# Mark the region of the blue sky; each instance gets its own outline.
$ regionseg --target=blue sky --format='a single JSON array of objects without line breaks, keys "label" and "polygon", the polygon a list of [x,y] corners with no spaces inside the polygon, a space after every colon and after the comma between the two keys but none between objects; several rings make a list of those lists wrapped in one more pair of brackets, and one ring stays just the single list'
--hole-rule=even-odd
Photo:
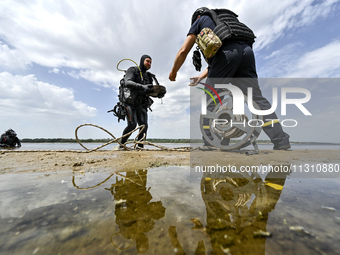
[{"label": "blue sky", "polygon": [[[0,2],[0,112],[1,116],[0,133],[12,127],[18,134],[19,138],[49,137],[54,138],[73,138],[75,128],[84,123],[92,123],[106,128],[116,136],[120,135],[125,126],[125,122],[118,123],[115,117],[107,113],[117,102],[118,85],[123,73],[116,69],[117,63],[124,58],[130,58],[138,63],[142,54],[149,54],[153,61],[151,71],[156,75],[160,83],[166,86],[168,92],[162,100],[156,99],[149,116],[149,127],[148,138],[190,138],[189,101],[190,89],[187,85],[190,77],[198,75],[193,66],[190,53],[179,73],[176,82],[170,82],[168,78],[176,53],[183,42],[189,29],[191,16],[195,9],[206,5],[206,1],[159,1],[155,0],[145,1],[130,0],[122,1],[99,0],[47,1],[5,1]],[[286,0],[282,1],[262,0],[246,1],[214,1],[206,7],[231,9],[239,15],[239,19],[253,29],[257,37],[254,47],[257,63],[258,76],[262,78],[340,78],[340,43],[339,0],[314,1],[310,0]],[[336,128],[340,125],[337,115],[339,111],[340,87],[335,85],[333,80],[331,85],[322,87],[318,86],[311,88],[312,99],[308,107],[315,110],[309,119],[301,118],[301,123],[296,128],[287,130],[294,141],[340,142],[340,136]],[[80,131],[80,138],[107,138],[105,132],[91,128],[85,128]],[[271,88],[263,85],[263,92],[271,101]],[[119,66],[125,70],[134,63],[125,61]],[[268,139],[261,134],[260,138]],[[290,116],[296,116],[295,112]]]}]

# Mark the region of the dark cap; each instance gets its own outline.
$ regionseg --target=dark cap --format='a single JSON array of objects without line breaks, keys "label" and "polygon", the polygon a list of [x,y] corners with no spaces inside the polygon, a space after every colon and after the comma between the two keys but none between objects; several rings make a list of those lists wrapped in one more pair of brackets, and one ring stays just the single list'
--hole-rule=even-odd
[{"label": "dark cap", "polygon": [[196,21],[197,17],[203,13],[203,12],[208,11],[209,11],[209,8],[205,7],[200,7],[202,8],[198,8],[193,14],[191,20],[191,25]]}]

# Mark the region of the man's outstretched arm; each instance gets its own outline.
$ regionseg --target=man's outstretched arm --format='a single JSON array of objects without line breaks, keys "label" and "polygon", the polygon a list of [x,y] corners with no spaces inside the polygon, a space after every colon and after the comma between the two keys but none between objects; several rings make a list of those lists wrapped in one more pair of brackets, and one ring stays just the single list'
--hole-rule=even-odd
[{"label": "man's outstretched arm", "polygon": [[171,71],[169,75],[169,80],[171,81],[175,81],[176,79],[177,73],[183,64],[187,56],[194,44],[196,39],[196,35],[192,34],[189,34],[178,52],[175,59],[174,64]]}]

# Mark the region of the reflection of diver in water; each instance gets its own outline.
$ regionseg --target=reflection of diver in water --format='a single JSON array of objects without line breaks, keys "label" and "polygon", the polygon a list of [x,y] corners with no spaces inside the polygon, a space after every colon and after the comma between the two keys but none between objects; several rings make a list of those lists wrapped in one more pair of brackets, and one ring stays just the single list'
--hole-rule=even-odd
[{"label": "reflection of diver in water", "polygon": [[[201,182],[201,193],[207,209],[207,224],[205,228],[197,218],[192,220],[195,226],[192,228],[203,232],[211,243],[212,249],[211,254],[265,254],[265,244],[266,238],[272,234],[266,231],[267,222],[269,213],[275,208],[276,204],[280,197],[287,175],[291,172],[285,173],[279,173],[269,172],[264,181],[261,178],[257,173],[251,175],[238,173],[209,175],[208,173],[204,175]],[[173,244],[180,251],[179,254],[185,254],[176,237],[176,230],[169,228],[169,234]],[[203,241],[199,241],[197,247],[195,254],[205,254],[206,249]]]},{"label": "reflection of diver in water", "polygon": [[124,248],[125,249],[129,248],[135,240],[136,242],[136,248],[139,253],[145,253],[149,248],[149,243],[146,233],[153,229],[155,221],[164,217],[165,215],[165,209],[163,206],[161,201],[151,202],[152,196],[146,187],[147,179],[147,170],[139,170],[135,171],[126,172],[126,177],[120,180],[116,176],[116,183],[111,185],[110,190],[116,202],[115,208],[116,222],[119,227],[120,231],[112,236],[111,240],[113,245],[117,248],[122,250],[122,248],[118,248],[114,240],[119,233],[126,239],[133,241],[129,246]]},{"label": "reflection of diver in water", "polygon": [[0,142],[0,148],[10,148],[21,147],[21,145],[20,140],[19,140],[15,131],[11,129],[8,129],[6,132],[1,135]]}]

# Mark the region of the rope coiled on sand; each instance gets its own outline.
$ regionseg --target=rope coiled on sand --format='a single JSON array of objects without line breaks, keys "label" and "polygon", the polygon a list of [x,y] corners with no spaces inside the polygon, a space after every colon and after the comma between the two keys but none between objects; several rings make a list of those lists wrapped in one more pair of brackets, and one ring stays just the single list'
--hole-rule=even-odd
[{"label": "rope coiled on sand", "polygon": [[[138,140],[137,138],[144,129],[146,125],[141,125],[136,128],[130,132],[122,136],[117,138],[107,130],[99,126],[94,124],[87,123],[78,126],[75,130],[75,136],[77,141],[86,151],[74,150],[17,150],[13,148],[6,149],[4,150],[0,150],[0,153],[15,152],[65,152],[84,153],[88,153],[96,151],[112,143],[117,142],[124,150],[129,151],[133,150],[150,151],[160,150],[167,151],[179,151],[188,152],[194,149],[191,147],[185,147],[169,148],[165,146],[158,145],[147,141],[145,141],[145,133],[142,139]],[[78,137],[78,130],[82,127],[86,126],[90,126],[98,128],[102,130],[111,136],[112,140],[93,149],[88,148],[83,145]],[[139,131],[134,140],[123,144],[119,141],[124,137],[129,136],[139,130]],[[138,147],[139,144],[147,145],[152,146],[159,149],[149,149]],[[129,146],[129,144],[133,144]]]}]

